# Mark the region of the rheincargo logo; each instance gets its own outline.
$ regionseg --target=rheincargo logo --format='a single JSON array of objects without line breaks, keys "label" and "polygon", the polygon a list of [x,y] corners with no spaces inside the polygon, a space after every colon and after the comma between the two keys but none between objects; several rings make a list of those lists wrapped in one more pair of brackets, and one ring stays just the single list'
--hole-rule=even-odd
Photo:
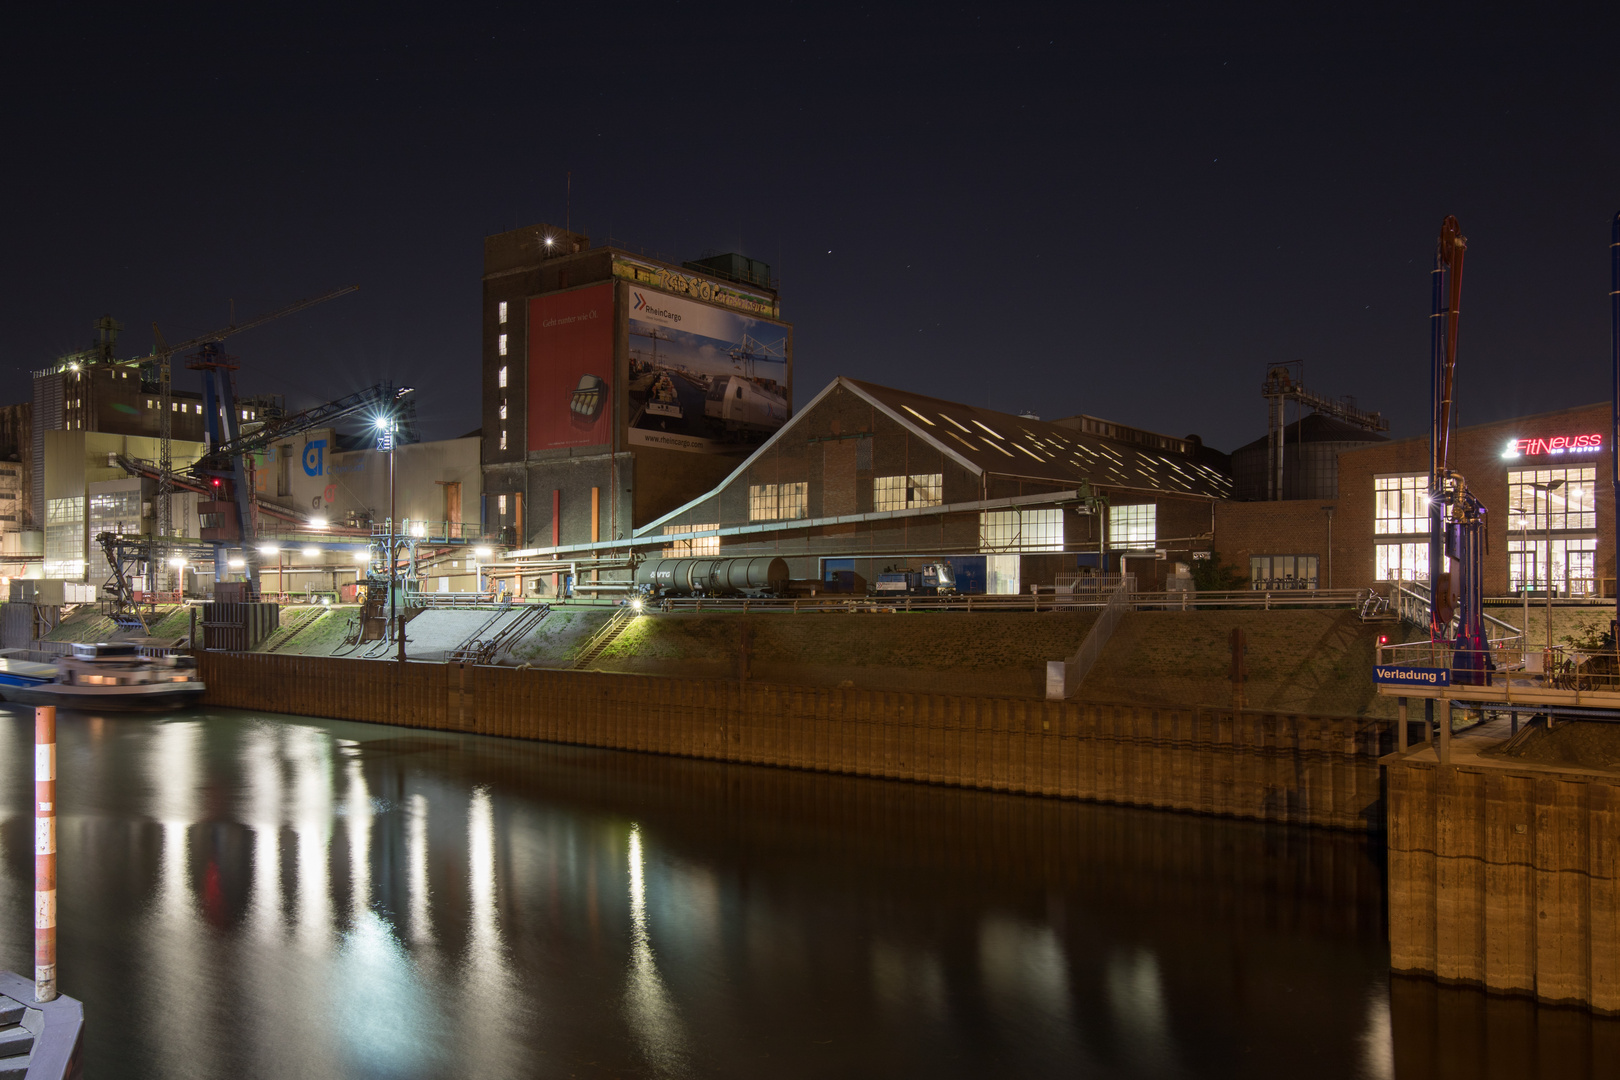
[{"label": "rheincargo logo", "polygon": [[1404,684],[1414,684],[1432,686],[1450,686],[1450,670],[1442,668],[1423,668],[1386,665],[1375,665],[1375,681],[1381,683]]},{"label": "rheincargo logo", "polygon": [[677,323],[682,320],[682,316],[669,310],[652,307],[640,292],[633,292],[634,299],[633,310],[640,311],[644,310],[651,314],[665,318]]}]

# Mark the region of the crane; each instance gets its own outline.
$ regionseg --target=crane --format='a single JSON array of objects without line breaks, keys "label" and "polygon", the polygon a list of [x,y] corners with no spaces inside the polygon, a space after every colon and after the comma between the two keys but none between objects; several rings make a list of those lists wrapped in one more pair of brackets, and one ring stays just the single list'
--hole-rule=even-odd
[{"label": "crane", "polygon": [[[1455,388],[1462,271],[1467,242],[1454,215],[1442,222],[1432,273],[1431,356],[1431,437],[1429,496],[1429,568],[1431,641],[1438,643],[1452,635],[1452,681],[1475,685],[1487,682],[1492,665],[1484,628],[1482,565],[1486,509],[1468,489],[1465,477],[1451,469],[1450,449],[1455,413]],[[1454,617],[1457,621],[1454,635],[1450,628]]]},{"label": "crane", "polygon": [[[225,338],[358,290],[359,285],[349,285],[312,297],[305,298],[240,324],[234,322],[213,332],[171,345],[165,339],[156,322],[152,323],[153,347],[149,360],[156,359],[159,372],[160,396],[159,466],[156,535],[165,538],[172,533],[171,498],[173,491],[172,434],[172,383],[171,356],[200,348],[205,353],[219,351],[219,345]],[[156,555],[161,563],[164,554],[160,550]]]}]

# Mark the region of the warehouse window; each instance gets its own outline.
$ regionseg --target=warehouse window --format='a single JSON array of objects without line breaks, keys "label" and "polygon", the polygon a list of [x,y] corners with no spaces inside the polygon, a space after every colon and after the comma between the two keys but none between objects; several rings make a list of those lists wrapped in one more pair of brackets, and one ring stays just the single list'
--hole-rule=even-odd
[{"label": "warehouse window", "polygon": [[[1510,518],[1507,525],[1510,532],[1548,530],[1574,530],[1591,530],[1596,528],[1595,501],[1595,466],[1569,468],[1508,470]],[[1557,482],[1559,487],[1550,491],[1544,489]]]},{"label": "warehouse window", "polygon": [[504,429],[500,431],[499,442],[499,449],[503,451],[507,449],[507,433]]},{"label": "warehouse window", "polygon": [[1427,581],[1429,577],[1429,545],[1425,541],[1375,545],[1375,581]]},{"label": "warehouse window", "polygon": [[1154,548],[1156,541],[1156,503],[1113,506],[1108,513],[1110,546],[1115,548],[1142,549]]},{"label": "warehouse window", "polygon": [[506,324],[508,320],[508,304],[505,300],[498,303],[498,320],[500,324]]},{"label": "warehouse window", "polygon": [[980,548],[985,551],[1039,551],[1060,552],[1064,550],[1064,535],[1062,510],[1058,508],[1039,508],[981,512],[980,533]]},{"label": "warehouse window", "polygon": [[914,474],[910,475],[874,477],[874,509],[880,512],[941,505],[942,501],[942,474]]},{"label": "warehouse window", "polygon": [[749,516],[752,521],[786,520],[804,518],[807,511],[807,482],[779,484],[749,485]]},{"label": "warehouse window", "polygon": [[508,353],[508,335],[503,333],[498,336],[498,354],[505,357]]},{"label": "warehouse window", "polygon": [[[707,555],[717,555],[720,550],[720,539],[717,535],[685,540],[674,540],[663,548],[663,555],[667,557],[683,557]],[[719,529],[718,523],[665,526],[662,533],[666,536],[677,536],[684,533],[714,531]]]},{"label": "warehouse window", "polygon": [[45,577],[72,580],[84,579],[86,569],[84,529],[85,517],[85,502],[82,496],[46,500],[44,571]]},{"label": "warehouse window", "polygon": [[507,420],[507,405],[503,402],[499,407],[499,418],[503,420]]},{"label": "warehouse window", "polygon": [[503,365],[499,368],[498,375],[498,387],[503,388],[508,386],[507,377],[507,367]]},{"label": "warehouse window", "polygon": [[1379,535],[1425,533],[1430,528],[1427,515],[1428,493],[1428,478],[1424,473],[1375,477],[1375,509],[1374,532]]}]

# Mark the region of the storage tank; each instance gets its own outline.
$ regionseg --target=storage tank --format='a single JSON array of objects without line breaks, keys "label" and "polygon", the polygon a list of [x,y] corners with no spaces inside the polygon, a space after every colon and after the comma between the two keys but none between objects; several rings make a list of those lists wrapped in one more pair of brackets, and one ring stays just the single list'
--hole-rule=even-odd
[{"label": "storage tank", "polygon": [[650,560],[638,565],[635,574],[635,583],[662,593],[681,595],[727,595],[777,593],[785,591],[789,577],[788,563],[779,557],[759,557],[728,559],[672,559]]}]

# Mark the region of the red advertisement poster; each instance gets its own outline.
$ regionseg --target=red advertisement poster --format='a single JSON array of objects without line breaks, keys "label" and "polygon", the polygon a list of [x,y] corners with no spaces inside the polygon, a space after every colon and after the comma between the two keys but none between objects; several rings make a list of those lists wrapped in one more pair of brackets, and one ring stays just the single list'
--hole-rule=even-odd
[{"label": "red advertisement poster", "polygon": [[531,299],[529,315],[529,448],[534,450],[608,444],[611,439],[613,408],[610,383],[613,365],[613,283]]}]

